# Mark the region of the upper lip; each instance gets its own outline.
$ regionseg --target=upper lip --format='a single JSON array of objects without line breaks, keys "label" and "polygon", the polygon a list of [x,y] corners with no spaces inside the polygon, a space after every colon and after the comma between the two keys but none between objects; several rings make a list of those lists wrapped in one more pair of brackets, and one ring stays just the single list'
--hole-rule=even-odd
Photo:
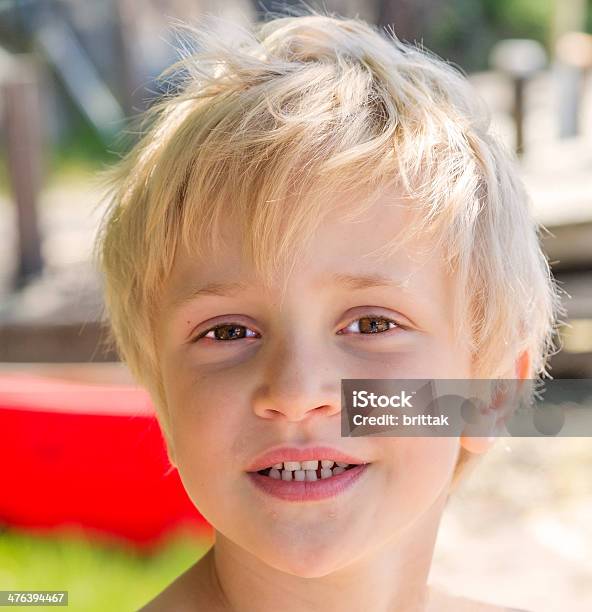
[{"label": "upper lip", "polygon": [[363,464],[369,462],[360,458],[332,447],[324,445],[316,445],[314,446],[299,447],[289,446],[280,446],[271,448],[256,457],[251,464],[247,467],[246,471],[255,472],[285,461],[295,461],[320,460],[324,459],[337,461],[352,464]]}]

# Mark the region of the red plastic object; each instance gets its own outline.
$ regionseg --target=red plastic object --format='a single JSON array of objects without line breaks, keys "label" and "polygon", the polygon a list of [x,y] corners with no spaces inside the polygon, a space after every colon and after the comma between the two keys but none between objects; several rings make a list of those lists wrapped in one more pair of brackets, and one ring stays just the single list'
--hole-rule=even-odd
[{"label": "red plastic object", "polygon": [[82,384],[24,374],[1,374],[0,379],[0,524],[33,529],[75,526],[94,534],[101,533],[125,539],[140,547],[151,547],[171,531],[181,526],[198,531],[209,531],[209,526],[192,504],[182,486],[178,473],[170,466],[162,436],[148,395],[144,390],[130,386]]}]

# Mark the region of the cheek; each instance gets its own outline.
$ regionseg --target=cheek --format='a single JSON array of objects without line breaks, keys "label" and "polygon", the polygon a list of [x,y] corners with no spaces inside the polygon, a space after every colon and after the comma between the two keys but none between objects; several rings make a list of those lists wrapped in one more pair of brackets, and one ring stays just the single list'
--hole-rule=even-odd
[{"label": "cheek", "polygon": [[469,343],[461,340],[456,343],[452,335],[452,331],[443,326],[442,332],[433,336],[430,340],[429,345],[424,348],[418,356],[425,372],[430,374],[424,378],[444,379],[448,378],[453,379],[463,379],[470,378],[471,370],[471,356]]},{"label": "cheek", "polygon": [[191,481],[191,487],[201,489],[202,485],[215,488],[220,481],[217,477],[222,471],[229,472],[232,455],[229,451],[240,436],[241,426],[241,394],[231,385],[227,385],[227,378],[214,375],[198,376],[184,368],[176,368],[166,373],[164,379],[169,415],[171,438],[180,475],[185,480]]},{"label": "cheek", "polygon": [[398,521],[402,524],[411,522],[433,503],[448,485],[452,476],[458,455],[459,443],[457,438],[432,437],[389,438],[387,451],[392,459],[384,462],[387,466],[384,485],[385,491],[389,491],[387,503],[392,503],[397,510]]}]

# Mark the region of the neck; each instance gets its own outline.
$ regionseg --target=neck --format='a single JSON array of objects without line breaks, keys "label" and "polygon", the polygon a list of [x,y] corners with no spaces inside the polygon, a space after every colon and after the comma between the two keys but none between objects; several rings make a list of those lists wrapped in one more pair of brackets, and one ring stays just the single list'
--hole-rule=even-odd
[{"label": "neck", "polygon": [[346,612],[367,609],[382,612],[401,610],[412,612],[423,612],[427,605],[427,581],[439,524],[446,500],[442,495],[428,510],[403,532],[396,534],[379,548],[363,555],[348,565],[326,575],[312,578],[293,575],[276,569],[216,532],[216,542],[207,559],[216,590],[226,609],[236,612],[245,612],[280,609],[286,612],[300,612],[313,609]]}]

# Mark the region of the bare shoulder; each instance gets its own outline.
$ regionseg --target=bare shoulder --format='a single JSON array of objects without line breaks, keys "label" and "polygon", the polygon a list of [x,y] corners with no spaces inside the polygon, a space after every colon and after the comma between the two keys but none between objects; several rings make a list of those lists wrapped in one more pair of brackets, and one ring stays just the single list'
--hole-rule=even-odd
[{"label": "bare shoulder", "polygon": [[206,555],[180,575],[158,595],[142,607],[138,612],[198,612],[202,611],[220,612],[224,610],[215,595],[208,579],[207,562]]},{"label": "bare shoulder", "polygon": [[430,586],[427,612],[533,612],[522,609],[480,601],[452,594],[439,587]]}]

